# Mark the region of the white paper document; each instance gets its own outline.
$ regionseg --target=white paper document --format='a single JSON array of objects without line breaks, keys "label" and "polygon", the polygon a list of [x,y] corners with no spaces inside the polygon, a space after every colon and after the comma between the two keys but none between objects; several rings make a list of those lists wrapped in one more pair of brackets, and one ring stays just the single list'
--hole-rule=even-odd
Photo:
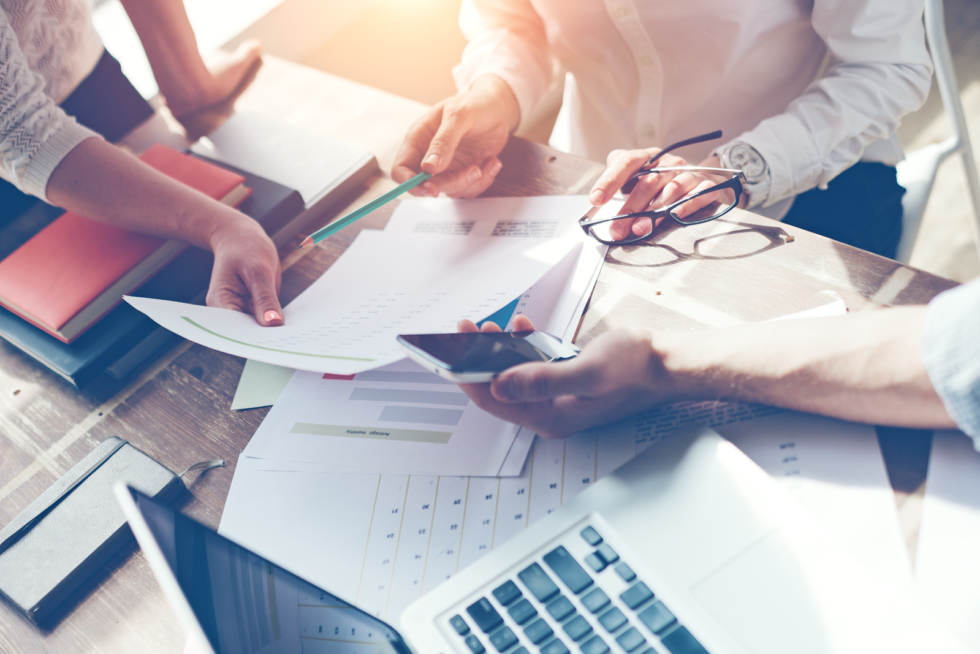
[{"label": "white paper document", "polygon": [[687,404],[666,407],[559,441],[536,439],[521,476],[508,478],[258,471],[256,459],[240,458],[219,531],[381,618],[395,619],[409,602],[482,556],[634,456],[637,451],[690,421],[705,422],[729,437],[809,508],[850,552],[892,586],[904,590],[910,583],[909,565],[900,534],[894,503],[873,428],[749,405],[711,403]]},{"label": "white paper document", "polygon": [[407,359],[383,367],[359,373],[351,379],[298,370],[243,452],[245,456],[363,468],[368,463],[376,472],[386,470],[461,475],[496,475],[513,443],[519,427],[487,414],[473,403],[457,386]]},{"label": "white paper document", "polygon": [[581,240],[528,237],[465,239],[442,235],[401,234],[364,230],[331,268],[284,309],[286,325],[270,328],[259,326],[251,316],[236,311],[127,296],[128,302],[164,327],[185,338],[223,352],[279,366],[324,373],[353,374],[391,363],[404,356],[394,337],[400,333],[433,333],[453,331],[460,318],[480,319],[500,309],[533,284],[574,249],[583,247]]},{"label": "white paper document", "polygon": [[918,540],[915,576],[916,600],[965,645],[975,651],[980,651],[980,524],[980,454],[975,450],[972,438],[958,431],[938,431],[934,433]]}]

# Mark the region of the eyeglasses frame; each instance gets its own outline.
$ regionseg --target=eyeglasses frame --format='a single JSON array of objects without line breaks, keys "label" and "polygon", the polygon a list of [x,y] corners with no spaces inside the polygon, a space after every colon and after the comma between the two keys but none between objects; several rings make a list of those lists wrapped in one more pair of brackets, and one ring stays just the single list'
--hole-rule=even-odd
[{"label": "eyeglasses frame", "polygon": [[[682,226],[688,226],[705,223],[724,216],[738,205],[743,189],[742,182],[744,175],[741,170],[693,166],[678,166],[680,167],[645,168],[633,175],[638,177],[643,175],[683,171],[696,171],[732,174],[731,178],[725,182],[684,197],[667,206],[657,209],[625,214],[594,220],[590,220],[590,215],[597,211],[599,207],[594,207],[579,220],[579,225],[585,234],[607,245],[628,245],[648,238],[650,234],[629,237],[618,241],[602,239],[591,228],[596,225],[617,220],[642,218],[647,217],[654,220],[666,215]],[[696,221],[686,221],[674,215],[673,209],[695,198],[725,189],[732,189],[735,194],[734,203],[724,211],[711,217]]]}]

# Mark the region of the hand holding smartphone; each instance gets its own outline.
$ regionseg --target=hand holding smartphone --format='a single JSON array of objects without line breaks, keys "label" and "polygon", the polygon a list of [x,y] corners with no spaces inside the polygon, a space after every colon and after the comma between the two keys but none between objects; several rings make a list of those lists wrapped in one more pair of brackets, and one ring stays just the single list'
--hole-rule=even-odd
[{"label": "hand holding smartphone", "polygon": [[527,362],[549,362],[572,358],[581,351],[572,343],[563,343],[560,339],[544,332],[534,331],[515,332],[483,332],[399,335],[398,340],[411,359],[440,376],[457,383],[481,383],[488,382],[508,368]]}]

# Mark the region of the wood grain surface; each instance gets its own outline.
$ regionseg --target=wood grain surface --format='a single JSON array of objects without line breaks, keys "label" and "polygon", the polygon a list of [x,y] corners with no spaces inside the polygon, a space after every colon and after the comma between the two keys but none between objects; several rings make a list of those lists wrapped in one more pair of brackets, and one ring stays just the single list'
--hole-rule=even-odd
[{"label": "wood grain surface", "polygon": [[[80,392],[12,347],[0,341],[0,525],[6,523],[104,438],[115,435],[126,439],[175,471],[204,459],[225,458],[228,466],[188,477],[189,491],[176,502],[180,510],[208,525],[217,527],[238,456],[268,411],[264,409],[232,413],[230,403],[245,361],[183,341],[123,383],[103,376]],[[833,292],[844,299],[851,311],[874,310],[891,305],[923,303],[955,283],[739,210],[718,221],[694,227],[663,229],[650,243],[611,250],[578,335],[583,343],[613,326],[634,323],[674,330],[704,329],[759,321],[805,309]],[[6,605],[0,602],[0,652],[69,652],[145,653],[182,651],[184,637],[135,544],[123,549],[40,631]],[[425,109],[422,105],[269,56],[255,83],[239,100],[236,106],[359,145],[375,153],[383,170],[388,171],[403,134]],[[487,195],[510,196],[587,193],[603,166],[514,138],[501,156],[505,166]],[[284,249],[283,303],[290,301],[329,267],[363,228],[382,228],[394,208],[390,204],[311,250]],[[880,437],[901,508],[918,506],[906,499],[922,489],[929,434],[890,429]],[[362,205],[395,186],[388,178],[378,177],[347,205],[337,207],[327,221]],[[902,518],[912,546],[917,529],[917,512],[908,509]]]}]

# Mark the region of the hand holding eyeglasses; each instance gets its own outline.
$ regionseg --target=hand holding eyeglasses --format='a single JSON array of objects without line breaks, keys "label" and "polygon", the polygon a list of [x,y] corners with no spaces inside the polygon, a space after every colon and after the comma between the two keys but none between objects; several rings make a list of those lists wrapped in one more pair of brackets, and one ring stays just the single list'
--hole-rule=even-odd
[{"label": "hand holding eyeglasses", "polygon": [[599,240],[612,244],[628,244],[645,238],[668,216],[684,226],[714,220],[734,208],[744,196],[741,185],[742,171],[720,168],[716,157],[711,157],[698,166],[691,166],[684,158],[668,153],[683,146],[721,138],[721,132],[717,131],[673,144],[663,149],[654,148],[610,153],[607,169],[596,183],[590,195],[590,201],[597,206],[605,205],[620,190],[629,195],[617,218],[592,221],[588,215],[581,222],[584,230]]}]

